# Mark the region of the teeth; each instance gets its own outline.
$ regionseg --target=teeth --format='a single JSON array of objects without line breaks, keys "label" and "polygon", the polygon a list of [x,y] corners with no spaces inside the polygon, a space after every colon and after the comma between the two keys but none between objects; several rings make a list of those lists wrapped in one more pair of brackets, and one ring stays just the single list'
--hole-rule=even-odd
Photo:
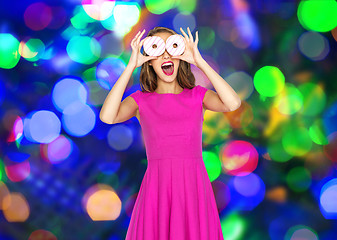
[{"label": "teeth", "polygon": [[174,65],[171,63],[166,63],[162,65],[162,67],[167,66]]}]

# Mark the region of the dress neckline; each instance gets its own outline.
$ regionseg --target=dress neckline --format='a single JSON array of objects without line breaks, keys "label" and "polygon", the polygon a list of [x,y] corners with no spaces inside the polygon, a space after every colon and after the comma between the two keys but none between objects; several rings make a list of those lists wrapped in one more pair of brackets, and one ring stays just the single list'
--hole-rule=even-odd
[{"label": "dress neckline", "polygon": [[157,94],[158,95],[178,95],[182,94],[185,90],[185,88],[183,88],[183,91],[179,93],[175,94],[177,93],[158,93],[154,91],[153,93]]}]

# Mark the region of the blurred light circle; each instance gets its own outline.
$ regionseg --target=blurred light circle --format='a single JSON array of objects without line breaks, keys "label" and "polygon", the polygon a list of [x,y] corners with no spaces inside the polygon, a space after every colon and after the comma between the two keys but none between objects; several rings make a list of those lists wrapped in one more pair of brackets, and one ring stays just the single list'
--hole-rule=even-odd
[{"label": "blurred light circle", "polygon": [[108,142],[108,143],[110,146],[112,148],[117,151],[121,151],[126,150],[130,147],[133,141],[133,132],[127,126],[120,124],[119,125],[115,125],[112,127],[110,129],[107,136]]},{"label": "blurred light circle", "polygon": [[[115,21],[117,28],[123,28],[128,29],[134,26],[139,21],[141,9],[138,3],[134,2],[124,3],[119,1],[115,6],[113,10],[113,17]],[[162,4],[164,3],[163,1]]]},{"label": "blurred light circle", "polygon": [[85,193],[82,198],[81,204],[83,209],[86,211],[92,220],[97,221],[113,220],[117,219],[120,214],[121,208],[121,202],[118,196],[114,190],[110,185],[98,183],[90,187]]},{"label": "blurred light circle", "polygon": [[321,1],[313,0],[303,0],[298,4],[297,16],[299,21],[303,28],[314,31],[321,32],[325,32],[329,31],[333,29],[337,26],[337,2],[334,0],[325,0]]},{"label": "blurred light circle", "polygon": [[283,146],[281,141],[277,141],[275,142],[269,142],[268,147],[268,153],[271,159],[272,160],[278,162],[286,162],[290,160],[293,156],[286,152]]},{"label": "blurred light circle", "polygon": [[50,7],[44,3],[42,2],[35,2],[28,6],[24,13],[24,19],[26,26],[35,31],[38,31],[43,29],[47,27],[51,21],[52,19],[52,11]]},{"label": "blurred light circle", "polygon": [[48,160],[53,164],[56,164],[64,161],[71,153],[73,147],[72,145],[72,141],[66,137],[62,135],[61,135],[53,141],[48,144],[47,151]]},{"label": "blurred light circle", "polygon": [[324,36],[319,33],[315,32],[305,32],[299,37],[298,42],[299,49],[302,54],[310,59],[314,61],[324,60],[330,51],[330,48],[328,40]]},{"label": "blurred light circle", "polygon": [[93,110],[86,104],[80,103],[82,102],[77,101],[72,103],[66,107],[65,108],[63,112],[62,119],[63,126],[66,132],[73,136],[77,136],[77,137],[86,135],[94,128],[96,121],[96,116]]},{"label": "blurred light circle", "polygon": [[9,164],[5,166],[5,171],[8,178],[9,179],[13,182],[19,182],[24,180],[29,176],[31,171],[30,166],[30,164],[28,160],[26,160],[24,161],[19,163]]},{"label": "blurred light circle", "polygon": [[273,97],[280,93],[282,90],[284,86],[285,82],[285,78],[283,74],[279,69],[279,68],[272,66],[264,66],[257,71],[254,76],[254,85],[256,89],[259,93],[260,95],[268,97]]},{"label": "blurred light circle", "polygon": [[221,163],[218,157],[215,153],[207,151],[203,151],[202,154],[202,155],[204,162],[209,178],[211,182],[218,178],[221,173]]},{"label": "blurred light circle", "polygon": [[176,6],[177,2],[173,0],[160,1],[156,0],[144,0],[145,5],[149,12],[150,12],[154,14],[160,15],[168,11]]},{"label": "blurred light circle", "polygon": [[56,139],[59,135],[61,130],[61,124],[59,119],[56,115],[56,114],[50,111],[45,110],[42,110],[35,112],[32,116],[29,123],[29,127],[31,136],[36,142],[43,143],[49,143]]},{"label": "blurred light circle", "polygon": [[249,174],[245,176],[240,176],[242,177],[235,176],[233,180],[233,183],[237,192],[241,194],[242,196],[251,197],[257,195],[261,188],[260,179],[256,174],[252,173]]},{"label": "blurred light circle", "polygon": [[125,63],[121,60],[120,59],[111,57],[106,59],[99,63],[96,69],[96,76],[97,80],[102,87],[108,90],[109,90],[113,87],[115,83],[119,78],[125,69]]},{"label": "blurred light circle", "polygon": [[325,183],[321,189],[320,196],[320,205],[321,211],[323,215],[326,219],[336,219],[337,217],[337,206],[336,202],[337,190],[337,178],[334,178]]},{"label": "blurred light circle", "polygon": [[23,135],[23,120],[22,118],[18,116],[15,121],[13,125],[13,129],[12,131],[15,138],[15,141],[20,141],[18,140],[22,139]]},{"label": "blurred light circle", "polygon": [[51,232],[46,230],[40,229],[38,230],[36,230],[31,233],[28,239],[29,240],[40,240],[44,239],[49,240],[57,240],[57,237]]},{"label": "blurred light circle", "polygon": [[250,97],[254,90],[253,80],[252,77],[245,72],[241,71],[237,71],[239,72],[235,72],[225,77],[225,78],[227,82],[235,91],[239,95],[240,99],[246,100],[247,99]]},{"label": "blurred light circle", "polygon": [[[196,21],[194,15],[190,14],[185,14],[179,13],[174,16],[173,23],[174,29],[176,29],[176,32],[184,37],[183,33],[181,32],[180,27],[188,34],[187,28],[188,26],[190,30],[192,33],[196,26]],[[206,39],[210,39],[212,35],[208,35]],[[193,35],[193,39],[195,40],[195,32]],[[199,35],[199,39],[200,41],[200,37]]]},{"label": "blurred light circle", "polygon": [[257,174],[251,173],[245,176],[236,176],[230,181],[230,185],[234,186],[232,188],[236,190],[236,192],[242,195],[238,198],[242,199],[243,196],[245,200],[245,201],[241,203],[240,204],[240,209],[243,210],[251,210],[255,208],[257,206],[264,200],[265,196],[265,186],[262,180]]},{"label": "blurred light circle", "polygon": [[231,175],[241,176],[245,176],[249,174],[255,170],[257,166],[258,162],[258,153],[255,148],[251,143],[245,141],[239,140],[232,140],[227,143],[222,147],[221,152],[220,158],[222,162],[222,165],[226,174]]},{"label": "blurred light circle", "polygon": [[14,68],[17,64],[20,58],[19,51],[19,41],[12,35],[8,33],[0,33],[0,68],[9,69]]},{"label": "blurred light circle", "polygon": [[30,214],[30,208],[28,203],[24,195],[18,192],[13,192],[6,196],[5,195],[4,201],[9,201],[10,203],[11,204],[7,208],[3,210],[3,214],[5,218],[8,222],[25,222],[28,218]]},{"label": "blurred light circle", "polygon": [[312,142],[307,128],[294,125],[288,128],[283,135],[282,140],[282,144],[286,152],[291,155],[296,156],[302,156],[309,152],[312,146]]},{"label": "blurred light circle", "polygon": [[69,41],[67,45],[66,50],[69,56],[73,61],[84,64],[91,64],[98,60],[100,56],[101,52],[101,48],[99,44],[95,38],[92,38],[88,36],[73,36]]},{"label": "blurred light circle", "polygon": [[52,100],[54,105],[58,111],[63,112],[64,109],[71,104],[78,101],[84,104],[86,103],[87,97],[87,91],[82,82],[74,78],[68,77],[67,77],[60,79],[54,86],[52,92]]},{"label": "blurred light circle", "polygon": [[303,239],[308,240],[319,240],[318,236],[316,232],[316,231],[309,227],[304,225],[295,225],[297,226],[292,226],[287,232],[284,237],[284,239],[295,240]]},{"label": "blurred light circle", "polygon": [[329,142],[325,132],[324,124],[322,120],[323,119],[316,119],[312,125],[310,126],[309,131],[310,136],[313,142],[320,145],[327,145]]},{"label": "blurred light circle", "polygon": [[298,88],[299,90],[303,96],[303,106],[301,110],[301,114],[305,116],[316,116],[322,113],[324,110],[326,106],[327,101],[327,97],[324,89],[322,88],[323,86],[314,82],[309,82],[299,85]]},{"label": "blurred light circle", "polygon": [[310,186],[312,181],[311,179],[311,175],[310,171],[305,168],[301,166],[300,166],[292,168],[290,171],[289,170],[286,176],[286,180],[289,188],[296,192],[303,192],[307,190]]},{"label": "blurred light circle", "polygon": [[39,39],[34,39],[32,38],[27,41],[28,42],[23,42],[23,41],[20,43],[19,50],[20,55],[26,59],[28,61],[29,61],[33,62],[38,60],[42,57],[45,52],[45,46],[43,42]]},{"label": "blurred light circle", "polygon": [[92,18],[96,20],[104,20],[110,17],[112,14],[113,9],[115,5],[115,1],[113,0],[82,0],[82,5],[85,12]]},{"label": "blurred light circle", "polygon": [[274,103],[277,108],[279,112],[285,115],[290,115],[294,114],[300,110],[302,108],[303,104],[303,97],[301,93],[293,84],[287,83],[286,83],[284,87],[280,93],[275,97],[274,102]]}]

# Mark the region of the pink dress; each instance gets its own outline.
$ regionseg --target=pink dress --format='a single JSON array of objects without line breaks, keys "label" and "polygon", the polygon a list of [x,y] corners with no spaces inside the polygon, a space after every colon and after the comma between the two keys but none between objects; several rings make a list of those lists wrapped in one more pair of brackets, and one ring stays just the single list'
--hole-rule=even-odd
[{"label": "pink dress", "polygon": [[148,165],[135,202],[125,240],[223,240],[223,236],[217,207],[211,183],[203,161],[202,154],[203,97],[208,89],[198,85],[192,89],[185,88],[180,94],[167,93],[163,94],[142,92],[138,90],[131,95],[137,103],[139,108],[140,121],[146,152]]}]

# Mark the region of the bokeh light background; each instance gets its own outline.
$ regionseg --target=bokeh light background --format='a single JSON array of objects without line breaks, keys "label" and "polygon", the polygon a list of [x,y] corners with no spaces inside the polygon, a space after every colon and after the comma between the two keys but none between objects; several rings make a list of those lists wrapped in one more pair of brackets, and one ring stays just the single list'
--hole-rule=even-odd
[{"label": "bokeh light background", "polygon": [[[0,12],[0,94],[1,116],[0,205],[0,239],[107,239],[111,240],[124,239],[136,197],[147,166],[146,154],[139,123],[135,117],[123,123],[108,125],[99,120],[99,111],[106,96],[125,68],[131,55],[130,41],[139,30],[146,29],[145,36],[149,30],[157,26],[166,26],[181,34],[179,28],[190,28],[194,36],[199,30],[199,50],[204,58],[235,90],[242,100],[241,107],[234,112],[222,113],[206,111],[203,128],[203,157],[215,195],[225,239],[286,239],[329,240],[337,238],[337,83],[336,52],[337,30],[337,3],[333,0],[282,1],[278,0],[219,0],[213,1],[179,0],[158,1],[60,0],[38,1],[1,1]],[[134,71],[122,99],[139,89],[139,68]],[[192,65],[197,84],[215,90],[204,73]]]}]

